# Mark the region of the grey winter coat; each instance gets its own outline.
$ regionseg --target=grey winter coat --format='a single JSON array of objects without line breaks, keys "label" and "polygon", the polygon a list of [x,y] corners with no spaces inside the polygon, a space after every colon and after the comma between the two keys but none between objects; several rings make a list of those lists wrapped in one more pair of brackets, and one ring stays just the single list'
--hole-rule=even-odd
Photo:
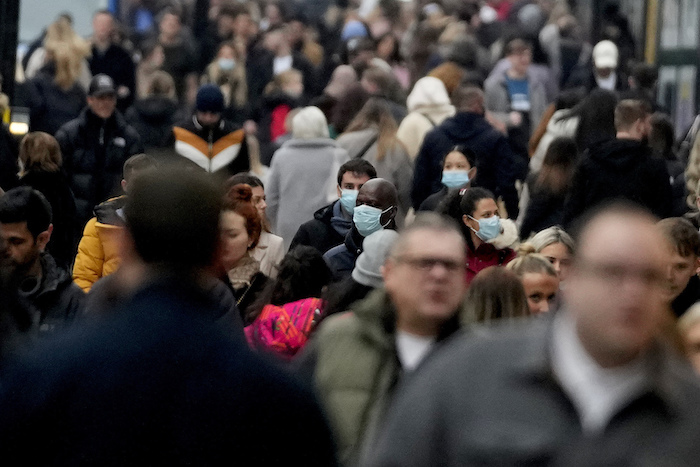
[{"label": "grey winter coat", "polygon": [[340,166],[348,160],[348,153],[330,138],[317,138],[313,139],[293,139],[286,142],[274,154],[270,168],[268,183],[266,188],[267,204],[267,214],[275,234],[284,238],[284,250],[287,250],[296,232],[302,224],[314,218],[314,213],[338,196],[335,188],[337,184],[337,172]]}]

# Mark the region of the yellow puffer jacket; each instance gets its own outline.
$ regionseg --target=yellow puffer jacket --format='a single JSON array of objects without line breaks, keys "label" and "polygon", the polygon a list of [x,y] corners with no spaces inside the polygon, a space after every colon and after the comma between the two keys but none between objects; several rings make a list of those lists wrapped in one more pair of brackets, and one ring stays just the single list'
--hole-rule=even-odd
[{"label": "yellow puffer jacket", "polygon": [[116,271],[120,263],[119,237],[123,228],[123,223],[119,213],[125,202],[125,196],[114,198],[102,203],[95,208],[95,216],[86,225],[78,250],[73,269],[73,281],[87,293],[96,281]]}]

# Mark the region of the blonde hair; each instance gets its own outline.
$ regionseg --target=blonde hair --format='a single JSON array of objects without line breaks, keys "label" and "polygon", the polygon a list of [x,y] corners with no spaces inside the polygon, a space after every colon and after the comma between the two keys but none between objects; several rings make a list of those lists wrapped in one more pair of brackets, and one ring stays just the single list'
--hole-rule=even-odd
[{"label": "blonde hair", "polygon": [[81,74],[85,58],[91,56],[91,48],[88,42],[76,34],[68,20],[61,16],[58,20],[48,26],[43,45],[48,58],[52,60],[55,64],[55,76],[54,80],[57,85],[64,89],[70,88],[78,79]]},{"label": "blonde hair", "polygon": [[59,144],[55,138],[46,132],[29,132],[21,141],[19,151],[19,160],[21,163],[20,177],[32,171],[45,172],[55,172],[59,171],[62,164],[62,158]]},{"label": "blonde hair", "polygon": [[517,258],[510,262],[506,267],[521,277],[528,273],[545,274],[555,277],[559,277],[550,261],[542,255],[536,252],[535,246],[529,243],[525,242],[519,246]]},{"label": "blonde hair", "polygon": [[282,91],[283,87],[289,84],[296,79],[303,80],[303,75],[299,70],[293,69],[289,69],[275,76],[271,82],[267,84],[264,90],[264,94],[268,95],[276,91]]}]

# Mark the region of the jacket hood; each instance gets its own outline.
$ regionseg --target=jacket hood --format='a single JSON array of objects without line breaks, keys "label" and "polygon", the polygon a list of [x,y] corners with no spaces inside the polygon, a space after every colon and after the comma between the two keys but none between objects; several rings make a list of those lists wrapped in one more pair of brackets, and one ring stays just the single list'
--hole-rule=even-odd
[{"label": "jacket hood", "polygon": [[624,139],[613,139],[592,146],[589,152],[591,159],[603,166],[618,170],[627,170],[639,162],[640,158],[649,154],[649,149],[639,141]]},{"label": "jacket hood", "polygon": [[417,81],[408,97],[406,102],[408,110],[412,112],[424,107],[452,107],[448,94],[442,81],[434,77],[423,77]]},{"label": "jacket hood", "polygon": [[124,224],[124,221],[117,211],[122,209],[126,202],[126,196],[120,196],[106,201],[96,206],[94,210],[95,217],[97,218],[97,222],[108,225],[113,225],[120,226]]},{"label": "jacket hood", "polygon": [[177,110],[177,106],[175,102],[166,97],[153,96],[135,102],[134,107],[140,116],[147,122],[154,122],[169,121],[176,112]]},{"label": "jacket hood", "polygon": [[454,116],[445,120],[442,124],[441,127],[450,138],[455,141],[461,143],[471,139],[476,135],[489,131],[496,131],[485,119],[483,115],[469,112],[459,112]]}]

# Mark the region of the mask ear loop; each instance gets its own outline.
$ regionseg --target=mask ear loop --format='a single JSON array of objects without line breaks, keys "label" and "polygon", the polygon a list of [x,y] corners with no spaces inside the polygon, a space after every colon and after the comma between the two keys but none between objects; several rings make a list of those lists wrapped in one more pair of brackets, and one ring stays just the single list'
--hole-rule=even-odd
[{"label": "mask ear loop", "polygon": [[[380,217],[381,219],[381,215],[382,215],[392,209],[395,206],[391,206],[381,212]],[[385,228],[388,224],[389,225],[392,219],[390,219],[384,224],[379,224],[383,227],[381,228]]]}]

